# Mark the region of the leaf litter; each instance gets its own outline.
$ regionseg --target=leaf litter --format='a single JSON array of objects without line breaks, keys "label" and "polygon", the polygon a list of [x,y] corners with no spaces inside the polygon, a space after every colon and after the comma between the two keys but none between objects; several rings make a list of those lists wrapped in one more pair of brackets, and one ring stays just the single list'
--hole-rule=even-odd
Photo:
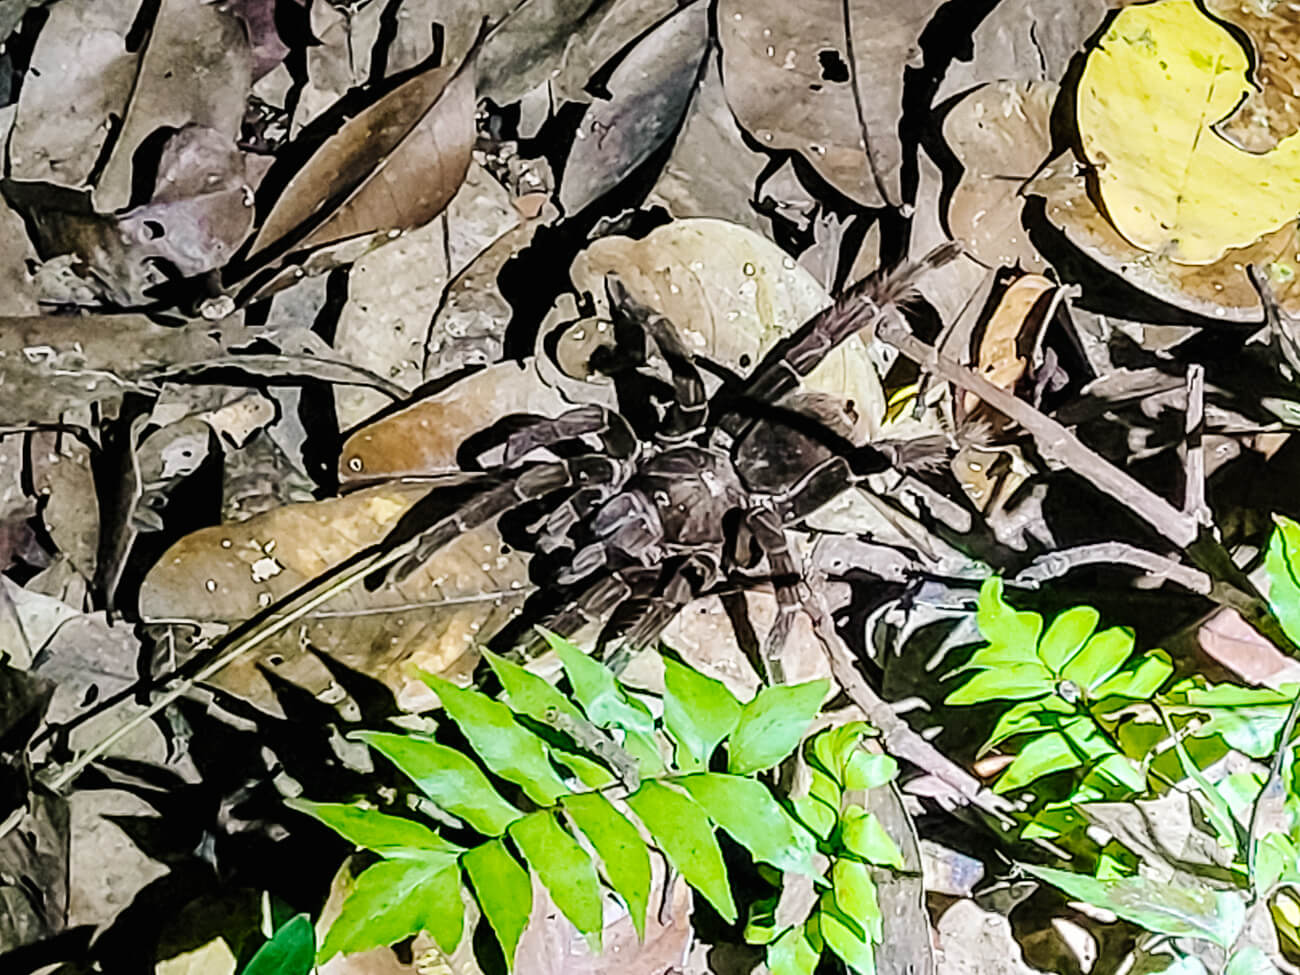
[{"label": "leaf litter", "polygon": [[[981,573],[1080,591],[1197,670],[1277,686],[1291,672],[1247,571],[1277,513],[1293,516],[1300,245],[1283,190],[1298,122],[1296,16],[1291,4],[998,2],[572,2],[0,1],[3,261],[0,299],[0,819],[0,949],[112,970],[235,972],[256,924],[205,877],[238,877],[267,907],[313,910],[349,879],[274,804],[323,775],[349,798],[368,769],[343,732],[431,704],[420,670],[466,678],[484,645],[508,650],[565,590],[524,508],[473,525],[401,580],[369,570],[445,513],[469,509],[494,488],[489,468],[541,422],[617,409],[638,425],[663,412],[682,380],[675,354],[628,332],[618,294],[672,323],[718,401],[802,324],[862,275],[956,239],[963,254],[921,282],[906,317],[843,343],[780,407],[828,425],[848,448],[944,449],[943,462],[855,476],[853,490],[788,533],[862,671],[832,659],[829,670],[855,702],[912,697],[924,706],[889,725],[919,773],[881,809],[914,871],[880,876],[886,920],[877,971],[1118,970],[1144,953],[1043,892],[1002,896],[1007,867],[976,829],[935,813],[954,804],[953,769],[969,760],[970,727],[941,707],[932,661],[965,633]],[[754,652],[782,618],[766,578],[740,591],[693,593],[666,637],[694,665],[752,696]],[[678,881],[655,864],[663,908],[643,945],[611,902],[603,940],[634,970],[751,971],[755,962],[728,956]],[[1187,807],[1093,807],[1093,821],[1181,882],[1218,856]],[[598,970],[588,948],[541,893],[520,953],[536,971]],[[1163,61],[1233,85],[1209,115],[1153,90]],[[811,620],[799,617],[785,655],[788,674],[825,675]],[[997,882],[921,887],[919,862],[956,869],[967,857]],[[416,971],[417,962],[387,951],[328,963],[322,971]],[[1223,57],[1208,70],[1184,41],[1192,20]],[[190,677],[233,646],[247,649],[191,686]],[[1260,943],[1258,959],[1289,972],[1278,943]],[[604,624],[599,605],[579,637],[593,642]],[[1197,149],[1159,141],[1182,124]],[[464,951],[438,963],[474,972]]]}]

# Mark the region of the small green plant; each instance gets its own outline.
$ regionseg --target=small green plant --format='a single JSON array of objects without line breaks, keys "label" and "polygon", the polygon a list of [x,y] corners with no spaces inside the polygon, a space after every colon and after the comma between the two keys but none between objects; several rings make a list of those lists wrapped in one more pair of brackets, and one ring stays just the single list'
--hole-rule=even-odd
[{"label": "small green plant", "polygon": [[809,793],[794,800],[795,815],[818,837],[818,847],[828,864],[820,879],[822,891],[802,922],[778,928],[775,918],[780,895],[754,905],[744,934],[751,943],[767,944],[767,964],[772,975],[812,975],[827,947],[854,972],[875,972],[875,947],[884,939],[883,920],[871,871],[872,866],[902,870],[903,855],[878,818],[855,800],[855,793],[888,785],[897,774],[897,763],[890,757],[860,748],[863,738],[875,732],[865,723],[855,722],[822,731],[805,743],[805,759],[811,778]]},{"label": "small green plant", "polygon": [[[1240,975],[1278,971],[1263,950],[1245,941],[1252,911],[1270,910],[1278,935],[1300,945],[1300,776],[1291,746],[1299,706],[1296,685],[1273,689],[1210,684],[1196,676],[1167,686],[1174,671],[1167,655],[1157,649],[1135,657],[1133,631],[1119,627],[1097,632],[1098,611],[1082,605],[1061,613],[1044,632],[1042,616],[1014,609],[1005,601],[1001,579],[987,579],[981,590],[976,620],[986,641],[956,673],[973,672],[946,700],[957,705],[1003,702],[1005,706],[980,753],[998,748],[1012,756],[993,786],[1005,794],[1036,783],[1040,788],[1025,796],[1024,838],[1049,838],[1075,854],[1085,871],[1025,865],[1024,869],[1075,898],[1106,909],[1168,940],[1212,944],[1213,950],[1177,952],[1171,972]],[[1266,556],[1270,604],[1288,636],[1300,637],[1300,525],[1280,517]],[[1222,759],[1234,753],[1253,762],[1229,772]]]},{"label": "small green plant", "polygon": [[790,757],[816,717],[830,686],[823,680],[764,688],[743,704],[722,684],[664,655],[665,692],[657,714],[645,695],[619,682],[611,671],[565,640],[547,635],[566,672],[569,694],[507,659],[487,653],[488,664],[503,688],[500,699],[426,675],[442,706],[435,719],[453,725],[469,746],[464,751],[416,733],[364,732],[355,735],[397,767],[422,794],[434,819],[397,815],[363,804],[290,803],[380,858],[360,874],[317,955],[321,961],[427,933],[448,953],[462,941],[467,891],[495,934],[509,964],[530,916],[534,874],[563,914],[598,948],[603,924],[602,885],[625,902],[638,933],[643,933],[651,886],[650,845],[661,851],[678,873],[728,922],[739,916],[715,830],[719,828],[777,874],[803,874],[825,884],[813,866],[819,844],[850,851],[830,867],[828,888],[807,924],[774,934],[773,957],[783,973],[811,971],[803,957],[824,943],[858,971],[871,975],[872,941],[880,938],[880,916],[864,863],[897,863],[898,852],[875,819],[853,805],[840,812],[838,800],[845,782],[866,787],[892,778],[893,761],[852,751],[864,730],[861,726],[818,737],[812,755],[825,782],[803,802],[787,804],[758,776]]}]

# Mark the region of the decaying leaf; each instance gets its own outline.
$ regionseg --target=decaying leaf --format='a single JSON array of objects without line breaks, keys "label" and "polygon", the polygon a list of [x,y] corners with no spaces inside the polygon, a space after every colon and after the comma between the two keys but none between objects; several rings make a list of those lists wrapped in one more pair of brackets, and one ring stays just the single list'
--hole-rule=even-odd
[{"label": "decaying leaf", "polygon": [[[327,698],[334,685],[325,667],[303,648],[308,645],[363,673],[384,681],[399,694],[426,696],[416,671],[446,673],[473,663],[475,648],[503,625],[522,602],[528,582],[525,558],[504,546],[491,523],[457,538],[399,584],[385,583],[373,591],[358,583],[216,675],[212,683],[272,711],[278,708],[259,667]],[[381,541],[413,504],[429,493],[429,484],[393,484],[360,491],[341,498],[279,508],[238,523],[205,528],[183,538],[162,555],[142,584],[139,601],[142,618],[155,624],[239,624],[371,545]]]},{"label": "decaying leaf", "polygon": [[651,30],[618,65],[606,84],[612,98],[592,103],[577,133],[578,139],[567,161],[558,199],[568,214],[577,213],[617,185],[658,148],[677,127],[686,108],[708,45],[709,4],[704,0],[696,0]]},{"label": "decaying leaf", "polygon": [[84,187],[111,131],[110,116],[120,114],[128,100],[140,52],[127,49],[126,37],[141,0],[65,0],[50,7],[49,16],[33,50],[30,68],[19,95],[18,111],[8,148],[9,174],[13,179],[45,182],[76,189]]},{"label": "decaying leaf", "polygon": [[505,332],[514,312],[501,293],[498,284],[502,268],[530,244],[542,221],[532,220],[517,225],[496,239],[464,267],[447,286],[429,328],[423,352],[423,367],[426,378],[437,378],[464,366],[483,365],[498,359],[504,346]]},{"label": "decaying leaf", "polygon": [[1252,264],[1267,270],[1275,296],[1284,310],[1300,315],[1300,263],[1294,256],[1300,252],[1300,238],[1294,221],[1248,246],[1229,249],[1222,258],[1210,265],[1188,265],[1174,262],[1163,254],[1146,252],[1125,240],[1094,204],[1088,192],[1085,176],[1077,172],[1072,158],[1063,156],[1046,165],[1025,189],[1026,194],[1044,197],[1046,218],[1062,230],[1072,244],[1103,267],[1124,278],[1139,289],[1174,306],[1214,319],[1237,322],[1258,321],[1261,315],[1259,298],[1244,269]]},{"label": "decaying leaf", "polygon": [[[1012,390],[1025,374],[1029,364],[1029,358],[1036,346],[1040,329],[1045,323],[1043,319],[1043,297],[1056,289],[1051,281],[1039,275],[1026,274],[1016,279],[1002,295],[979,340],[975,366],[981,375],[1000,388]],[[981,400],[968,392],[963,400],[968,413],[976,408]]]},{"label": "decaying leaf", "polygon": [[797,5],[780,0],[720,0],[716,17],[723,56],[722,71],[727,100],[741,124],[765,148],[795,150],[835,188],[865,207],[901,202],[902,147],[898,124],[901,113],[904,70],[917,59],[919,35],[940,3],[932,0],[903,4],[882,0],[811,0]]},{"label": "decaying leaf", "polygon": [[0,423],[15,424],[58,420],[63,412],[78,406],[114,399],[135,388],[149,388],[148,377],[161,368],[180,361],[201,361],[222,354],[221,331],[205,326],[172,328],[156,325],[142,316],[37,317],[4,320],[0,333],[0,359],[6,381],[0,384]]},{"label": "decaying leaf", "polygon": [[473,140],[474,76],[472,62],[457,68],[432,68],[416,75],[350,119],[318,149],[302,169],[291,179],[254,238],[253,253],[290,240],[297,249],[306,249],[380,231],[394,232],[427,224],[451,200],[466,174]]},{"label": "decaying leaf", "polygon": [[600,69],[626,49],[633,41],[670,16],[684,4],[679,0],[609,0],[596,5],[599,15],[581,23],[578,30],[567,38],[557,73],[552,76],[550,83],[558,98],[581,102],[591,101],[593,96],[586,87]]},{"label": "decaying leaf", "polygon": [[347,485],[412,476],[426,476],[461,471],[456,453],[467,438],[490,427],[496,421],[513,413],[556,417],[568,405],[554,388],[544,383],[531,363],[506,362],[496,364],[462,379],[435,395],[418,401],[355,432],[343,445],[339,465],[340,482]]},{"label": "decaying leaf", "polygon": [[1240,151],[1212,129],[1213,123],[1225,117],[1249,89],[1246,75],[1250,60],[1238,41],[1222,24],[1206,16],[1192,0],[1160,0],[1128,7],[1119,13],[1083,68],[1075,101],[1084,156],[1095,166],[1100,197],[1109,219],[1128,241],[1147,252],[1165,254],[1178,263],[1204,265],[1216,263],[1232,247],[1245,247],[1291,222],[1300,206],[1300,135],[1259,156]]},{"label": "decaying leaf", "polygon": [[[745,228],[714,219],[696,218],[666,224],[638,241],[616,235],[595,240],[576,260],[570,272],[576,287],[603,303],[605,274],[616,273],[637,300],[665,315],[676,326],[688,349],[744,374],[754,367],[765,351],[827,304],[830,298],[812,276],[772,243]],[[856,337],[849,339],[808,376],[806,387],[852,403],[855,438],[867,438],[876,428],[885,411],[883,393],[864,344]]]},{"label": "decaying leaf", "polygon": [[1040,270],[1046,265],[1029,240],[1023,222],[1023,186],[1037,171],[1051,151],[1050,116],[1059,89],[1051,82],[1000,82],[979,87],[956,104],[944,119],[943,137],[965,168],[948,204],[947,221],[952,234],[965,245],[966,252],[990,267],[1019,266],[1026,270]]},{"label": "decaying leaf", "polygon": [[237,137],[251,80],[251,57],[245,32],[237,19],[200,0],[162,0],[146,42],[119,132],[103,168],[95,181],[94,204],[99,213],[117,210],[130,204],[138,153],[145,141],[160,130],[196,125],[213,130],[232,142]]},{"label": "decaying leaf", "polygon": [[1216,130],[1233,143],[1251,153],[1263,153],[1273,149],[1282,141],[1300,130],[1300,68],[1295,53],[1300,47],[1300,11],[1289,3],[1268,2],[1244,3],[1227,0],[1207,0],[1206,9],[1216,17],[1239,28],[1252,43],[1252,85],[1231,114],[1216,126]]}]

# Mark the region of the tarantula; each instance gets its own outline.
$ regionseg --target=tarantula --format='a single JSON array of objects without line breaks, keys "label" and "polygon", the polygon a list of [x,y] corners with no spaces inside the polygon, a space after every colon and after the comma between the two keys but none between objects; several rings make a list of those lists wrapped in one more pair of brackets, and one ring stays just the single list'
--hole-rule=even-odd
[{"label": "tarantula", "polygon": [[553,418],[535,419],[507,435],[502,462],[486,471],[490,486],[421,531],[410,554],[392,571],[400,579],[457,536],[514,508],[539,504],[545,513],[530,526],[540,551],[564,554],[554,584],[573,588],[573,597],[546,620],[548,628],[563,635],[608,617],[635,597],[643,604],[620,637],[620,654],[653,643],[682,608],[723,581],[753,586],[752,572],[765,556],[780,612],[762,647],[761,662],[771,678],[780,680],[779,657],[800,607],[811,614],[821,636],[826,616],[811,600],[787,530],[868,475],[889,467],[930,466],[948,447],[942,438],[908,443],[883,441],[857,448],[838,429],[827,397],[800,392],[801,382],[841,341],[897,311],[912,295],[920,273],[951,260],[957,248],[947,244],[914,263],[868,277],[771,349],[746,380],[726,383],[710,398],[698,365],[668,320],[636,302],[613,275],[605,281],[613,313],[643,330],[668,366],[673,394],[648,439],[639,439],[626,417],[601,405],[582,405]]}]

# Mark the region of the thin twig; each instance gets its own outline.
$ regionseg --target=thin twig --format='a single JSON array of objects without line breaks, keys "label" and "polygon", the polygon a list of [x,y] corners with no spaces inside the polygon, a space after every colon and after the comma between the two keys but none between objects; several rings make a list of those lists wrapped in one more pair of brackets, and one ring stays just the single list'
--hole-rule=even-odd
[{"label": "thin twig", "polygon": [[366,576],[393,565],[414,551],[420,540],[419,535],[387,551],[376,553],[361,560],[325,585],[313,585],[296,599],[289,601],[280,615],[234,641],[218,656],[191,676],[182,679],[141,711],[66,765],[41,776],[44,782],[52,791],[59,792],[68,786],[83,770],[117,743],[200,683],[207,680],[236,660],[301,619],[314,609],[350,588]]},{"label": "thin twig", "polygon": [[1188,367],[1186,382],[1185,438],[1179,446],[1183,461],[1184,481],[1183,512],[1193,517],[1202,525],[1212,525],[1212,517],[1206,501],[1205,487],[1206,469],[1203,443],[1204,421],[1204,366],[1196,362]]},{"label": "thin twig", "polygon": [[1017,586],[1036,587],[1049,580],[1061,577],[1079,566],[1099,564],[1117,564],[1136,567],[1152,577],[1173,582],[1192,592],[1207,596],[1213,592],[1213,581],[1207,573],[1185,565],[1173,559],[1121,542],[1102,542],[1048,553],[1037,558],[1011,580]]}]

